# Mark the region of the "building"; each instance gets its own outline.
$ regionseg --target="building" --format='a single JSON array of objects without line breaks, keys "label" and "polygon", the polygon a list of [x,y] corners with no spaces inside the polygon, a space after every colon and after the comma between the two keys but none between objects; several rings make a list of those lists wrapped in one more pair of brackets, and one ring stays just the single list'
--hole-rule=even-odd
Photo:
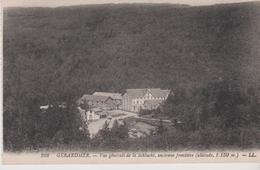
[{"label": "building", "polygon": [[127,89],[123,96],[122,103],[123,101],[122,109],[127,111],[138,112],[142,109],[146,109],[150,110],[155,109],[164,101],[167,99],[169,94],[170,94],[170,90],[165,90],[158,88],[150,88],[152,89],[146,88],[148,89]]},{"label": "building", "polygon": [[93,110],[91,109],[87,111],[83,109],[80,107],[78,107],[79,112],[83,121],[86,122],[92,121],[100,119],[102,115],[101,116],[102,112],[100,111]]},{"label": "building", "polygon": [[40,108],[41,111],[45,112],[50,108],[57,108],[57,107],[62,109],[66,109],[67,107],[67,103],[65,102],[56,102],[58,103],[54,104],[41,105]]},{"label": "building", "polygon": [[88,121],[92,121],[100,119],[100,115],[95,112],[92,110],[88,110],[86,113],[86,120]]},{"label": "building", "polygon": [[114,105],[114,102],[112,98],[108,96],[104,96],[90,95],[86,95],[88,94],[84,95],[79,99],[77,103],[82,106],[83,104],[83,108],[87,110],[89,110],[88,106],[89,107],[94,108],[100,108],[104,110],[109,110],[113,109]]},{"label": "building", "polygon": [[121,109],[122,101],[122,97],[121,93],[117,93],[103,92],[95,92],[91,95],[97,96],[110,97],[112,100],[113,98],[114,107],[113,105],[114,109]]},{"label": "building", "polygon": [[146,100],[143,105],[142,109],[147,110],[152,110],[157,108],[162,104],[163,100]]},{"label": "building", "polygon": [[99,96],[103,96],[110,97],[114,100],[122,100],[122,96],[121,93],[117,93],[103,92],[95,92],[91,95]]}]

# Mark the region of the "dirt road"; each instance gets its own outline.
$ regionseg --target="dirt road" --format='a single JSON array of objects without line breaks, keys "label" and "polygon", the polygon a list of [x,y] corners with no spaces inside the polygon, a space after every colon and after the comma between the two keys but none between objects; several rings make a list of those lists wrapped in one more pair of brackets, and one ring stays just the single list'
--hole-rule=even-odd
[{"label": "dirt road", "polygon": [[91,138],[92,137],[97,134],[100,129],[102,129],[106,121],[109,123],[109,128],[112,128],[113,124],[116,119],[124,119],[128,117],[136,117],[139,115],[136,113],[130,112],[118,110],[115,110],[107,112],[113,114],[119,113],[123,113],[125,115],[114,117],[112,117],[112,118],[109,122],[108,118],[102,118],[100,119],[89,123],[88,127]]},{"label": "dirt road", "polygon": [[[109,128],[112,128],[113,125],[115,120],[118,119],[124,119],[130,117],[132,117],[144,120],[151,121],[160,121],[160,119],[148,118],[141,117],[136,113],[131,112],[127,111],[118,110],[114,110],[112,111],[108,111],[109,115],[117,115],[122,114],[124,115],[114,117],[110,120],[107,118],[102,118],[100,119],[89,123],[88,127],[91,137],[92,137],[97,134],[100,129],[102,129],[106,121],[109,123]],[[169,123],[172,121],[168,120],[161,120],[164,122]]]}]

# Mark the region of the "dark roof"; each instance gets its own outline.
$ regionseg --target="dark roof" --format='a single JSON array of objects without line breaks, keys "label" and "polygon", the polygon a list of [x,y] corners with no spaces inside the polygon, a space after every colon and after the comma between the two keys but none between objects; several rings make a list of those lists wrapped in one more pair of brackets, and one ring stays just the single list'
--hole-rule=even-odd
[{"label": "dark roof", "polygon": [[169,95],[170,91],[171,90],[163,90],[159,88],[154,88],[148,89],[148,88],[146,89],[128,89],[126,90],[127,94],[133,97],[143,97],[147,92],[152,93],[150,94],[154,97],[164,97],[168,95]]},{"label": "dark roof", "polygon": [[116,93],[104,92],[94,92],[93,95],[98,96],[102,96],[111,97],[113,99],[117,100],[121,100],[122,99],[122,95],[120,93]]},{"label": "dark roof", "polygon": [[102,96],[90,95],[86,94],[82,96],[80,100],[83,101],[102,101],[104,102],[111,97],[107,96]]}]

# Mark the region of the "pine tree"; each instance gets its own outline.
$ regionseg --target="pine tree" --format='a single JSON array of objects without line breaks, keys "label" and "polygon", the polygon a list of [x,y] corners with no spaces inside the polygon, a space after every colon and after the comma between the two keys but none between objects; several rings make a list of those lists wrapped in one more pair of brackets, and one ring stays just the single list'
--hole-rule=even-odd
[{"label": "pine tree", "polygon": [[161,120],[160,118],[159,126],[157,128],[157,133],[161,135],[162,134],[165,132],[167,131],[165,130],[167,130],[163,124],[162,118]]}]

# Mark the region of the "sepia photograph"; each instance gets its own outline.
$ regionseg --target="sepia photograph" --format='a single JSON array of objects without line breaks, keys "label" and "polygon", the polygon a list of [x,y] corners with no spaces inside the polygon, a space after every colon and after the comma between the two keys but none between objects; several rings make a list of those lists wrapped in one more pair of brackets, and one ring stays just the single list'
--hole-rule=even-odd
[{"label": "sepia photograph", "polygon": [[213,162],[218,160],[226,162],[240,161],[259,162],[260,138],[260,1],[218,0],[166,0],[160,1],[150,0],[88,0],[3,0],[2,5],[3,15],[2,19],[3,27],[2,35],[3,105],[2,117],[3,123],[3,162],[7,164],[21,164],[25,163],[36,164],[40,162],[51,163],[111,163],[127,162],[132,163],[159,163],[206,161]]}]

